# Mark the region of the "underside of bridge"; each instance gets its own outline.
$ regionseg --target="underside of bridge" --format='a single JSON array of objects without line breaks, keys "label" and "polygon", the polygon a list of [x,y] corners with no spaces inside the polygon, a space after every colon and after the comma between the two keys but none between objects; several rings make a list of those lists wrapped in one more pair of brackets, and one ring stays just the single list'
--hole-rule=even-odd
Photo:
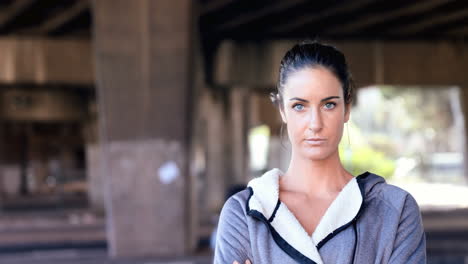
[{"label": "underside of bridge", "polygon": [[[468,115],[468,43],[468,1],[457,0],[397,1],[369,0],[344,1],[272,0],[179,0],[169,1],[134,0],[5,0],[0,2],[0,97],[1,101],[0,144],[0,206],[11,219],[19,212],[44,212],[59,209],[60,213],[50,218],[65,230],[44,240],[39,226],[32,237],[35,243],[61,242],[76,239],[75,227],[67,221],[74,218],[83,229],[79,242],[86,241],[86,234],[107,246],[111,257],[148,256],[178,256],[192,254],[206,243],[229,187],[244,185],[262,170],[252,170],[252,152],[249,146],[249,136],[253,128],[266,124],[269,128],[271,148],[278,148],[268,158],[268,166],[284,166],[289,158],[281,146],[280,128],[282,122],[266,96],[276,85],[279,62],[285,51],[298,41],[309,39],[333,43],[345,53],[358,88],[379,85],[431,87],[457,87],[464,124]],[[463,256],[468,254],[465,212],[461,209],[450,215],[431,210],[423,213],[428,236],[428,252],[433,255],[454,254]],[[20,229],[18,234],[7,232],[20,245],[26,242]],[[0,238],[0,246],[11,246],[9,240]]]}]

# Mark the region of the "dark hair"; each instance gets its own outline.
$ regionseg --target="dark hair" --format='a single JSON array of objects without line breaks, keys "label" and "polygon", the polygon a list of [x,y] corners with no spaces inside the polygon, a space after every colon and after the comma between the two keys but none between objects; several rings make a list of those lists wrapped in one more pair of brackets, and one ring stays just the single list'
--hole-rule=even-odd
[{"label": "dark hair", "polygon": [[287,81],[290,74],[306,68],[323,67],[331,71],[335,75],[342,85],[344,99],[346,104],[351,103],[352,101],[354,86],[352,79],[344,54],[333,46],[320,43],[316,41],[306,41],[295,45],[289,50],[286,53],[281,61],[279,71],[279,78],[277,88],[277,93],[271,93],[270,95],[273,102],[276,106],[281,107],[283,103],[284,86]]}]

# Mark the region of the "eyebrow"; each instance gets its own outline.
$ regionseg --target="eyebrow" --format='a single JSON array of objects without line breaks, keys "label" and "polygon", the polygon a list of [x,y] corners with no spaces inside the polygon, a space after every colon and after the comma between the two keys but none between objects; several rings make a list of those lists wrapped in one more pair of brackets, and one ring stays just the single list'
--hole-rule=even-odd
[{"label": "eyebrow", "polygon": [[[290,101],[295,100],[304,102],[308,103],[310,101],[301,98],[295,97],[294,97],[290,99]],[[340,98],[339,96],[331,96],[321,99],[321,102],[326,101],[331,99]]]}]

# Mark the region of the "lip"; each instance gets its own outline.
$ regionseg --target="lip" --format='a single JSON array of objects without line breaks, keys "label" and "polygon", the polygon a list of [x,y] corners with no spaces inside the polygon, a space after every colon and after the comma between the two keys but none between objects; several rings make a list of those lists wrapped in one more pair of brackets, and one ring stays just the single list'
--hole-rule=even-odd
[{"label": "lip", "polygon": [[324,141],[327,139],[323,138],[310,138],[306,139],[306,141]]},{"label": "lip", "polygon": [[327,140],[323,138],[309,138],[305,140],[308,145],[313,146],[319,146],[323,144]]}]

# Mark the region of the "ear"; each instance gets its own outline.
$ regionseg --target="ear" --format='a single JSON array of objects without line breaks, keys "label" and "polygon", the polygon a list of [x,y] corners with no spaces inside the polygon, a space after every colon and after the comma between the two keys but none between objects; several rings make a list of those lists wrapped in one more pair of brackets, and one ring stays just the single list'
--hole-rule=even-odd
[{"label": "ear", "polygon": [[347,123],[349,120],[351,109],[351,103],[347,103],[349,104],[346,104],[345,110],[344,123]]}]

